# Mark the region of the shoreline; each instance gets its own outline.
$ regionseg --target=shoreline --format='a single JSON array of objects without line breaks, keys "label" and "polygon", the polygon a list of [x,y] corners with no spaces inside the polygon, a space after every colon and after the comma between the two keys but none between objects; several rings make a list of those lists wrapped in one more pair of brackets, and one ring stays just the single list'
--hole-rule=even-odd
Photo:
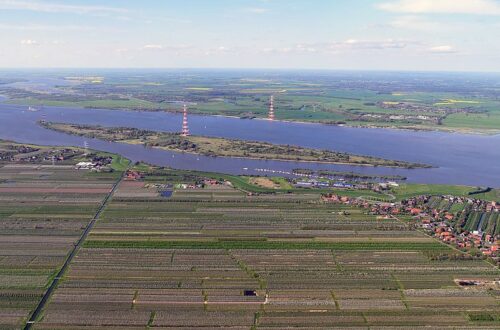
[{"label": "shoreline", "polygon": [[[179,151],[177,150],[159,147],[149,147],[152,148],[167,151],[179,153],[185,153],[194,155],[198,155],[206,157],[211,157],[215,158],[220,157],[227,158],[248,159],[252,160],[275,161],[281,161],[301,163],[315,163],[319,164],[342,165],[349,166],[368,167],[377,168],[375,167],[400,169],[411,170],[425,169],[438,168],[433,166],[427,167],[402,167],[386,165],[362,164],[351,163],[333,162],[324,161],[306,160],[296,160],[286,159],[272,158],[272,159],[252,157],[237,156],[221,155],[209,155],[201,153],[192,152],[186,151]],[[119,143],[124,143],[128,144],[137,145],[132,143],[126,142],[123,140],[112,141],[112,142]],[[142,145],[146,148],[148,146]]]},{"label": "shoreline", "polygon": [[[433,127],[403,127],[391,125],[384,126],[383,124],[379,126],[370,124],[352,124],[346,123],[340,124],[330,123],[326,123],[319,120],[313,120],[309,121],[289,119],[275,119],[274,122],[306,124],[317,124],[329,126],[370,129],[383,129],[403,131],[426,132],[436,132],[452,134],[463,134],[485,136],[493,136],[500,135],[500,129],[496,130],[478,130],[471,128]],[[161,112],[175,114],[182,114],[182,111],[178,110],[158,109],[141,109],[119,108],[90,107],[74,105],[47,105],[47,107],[60,108],[73,108],[93,110],[106,110],[111,111],[116,110],[134,112]],[[263,117],[244,118],[232,115],[216,114],[212,114],[191,110],[189,114],[198,116],[217,117],[247,120],[254,120],[269,121],[267,118]],[[10,99],[10,98],[4,95],[4,99],[0,99],[0,104],[29,107],[31,105],[24,103],[4,103]]]}]

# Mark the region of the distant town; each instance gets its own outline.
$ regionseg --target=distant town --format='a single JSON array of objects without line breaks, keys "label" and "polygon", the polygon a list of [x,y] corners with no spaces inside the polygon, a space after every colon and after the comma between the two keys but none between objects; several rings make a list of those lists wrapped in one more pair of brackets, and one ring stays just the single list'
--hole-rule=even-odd
[{"label": "distant town", "polygon": [[366,200],[333,194],[326,194],[322,198],[325,202],[340,203],[348,205],[356,205],[368,209],[370,213],[390,218],[396,218],[402,215],[410,215],[416,226],[430,235],[442,241],[474,256],[482,256],[490,259],[499,265],[500,259],[500,203],[493,201],[485,201],[477,199],[452,196],[420,196],[406,199],[398,203],[371,202]]}]

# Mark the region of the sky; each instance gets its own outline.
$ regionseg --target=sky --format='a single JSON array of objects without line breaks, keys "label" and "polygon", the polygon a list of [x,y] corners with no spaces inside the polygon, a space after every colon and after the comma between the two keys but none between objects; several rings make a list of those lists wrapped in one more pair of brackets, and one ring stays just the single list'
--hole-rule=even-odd
[{"label": "sky", "polygon": [[500,72],[500,0],[140,0],[66,0],[0,0],[0,68],[42,67],[47,68],[260,68],[301,69],[442,71],[475,71]]}]

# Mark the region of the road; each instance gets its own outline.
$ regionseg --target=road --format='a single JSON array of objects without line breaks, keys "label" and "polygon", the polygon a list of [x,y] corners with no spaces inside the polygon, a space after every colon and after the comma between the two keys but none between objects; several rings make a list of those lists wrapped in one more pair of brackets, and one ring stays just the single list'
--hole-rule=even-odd
[{"label": "road", "polygon": [[115,183],[110,191],[103,200],[94,216],[88,224],[80,237],[67,257],[62,267],[52,281],[28,321],[23,330],[30,330],[38,318],[45,307],[49,299],[61,280],[73,259],[83,244],[85,240],[95,224],[119,185],[123,180],[126,171],[124,171],[120,178]]}]

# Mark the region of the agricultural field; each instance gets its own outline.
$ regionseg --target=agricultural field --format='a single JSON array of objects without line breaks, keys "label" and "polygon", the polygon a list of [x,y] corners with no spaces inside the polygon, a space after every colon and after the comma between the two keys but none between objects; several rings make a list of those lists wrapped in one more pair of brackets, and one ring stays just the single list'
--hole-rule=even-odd
[{"label": "agricultural field", "polygon": [[18,329],[24,324],[54,277],[65,261],[66,257],[97,210],[104,197],[108,194],[115,180],[113,176],[96,174],[92,175],[85,171],[75,170],[73,165],[58,165],[22,164],[10,162],[0,162],[0,329]]},{"label": "agricultural field", "polygon": [[[145,72],[96,72],[85,77],[78,72],[53,72],[50,77],[61,80],[61,86],[56,86],[49,94],[44,90],[37,90],[35,86],[22,87],[8,84],[0,86],[0,93],[9,97],[6,103],[32,105],[65,106],[96,108],[128,109],[143,111],[181,111],[182,103],[187,102],[191,112],[209,115],[221,115],[248,118],[267,118],[269,95],[275,95],[275,113],[277,119],[358,126],[471,132],[498,133],[500,125],[500,102],[498,98],[498,78],[473,74],[458,76],[452,74],[390,73],[315,72],[247,71],[155,70]],[[5,79],[37,79],[36,73],[24,75],[20,73],[18,77],[6,76]]]},{"label": "agricultural field", "polygon": [[[498,269],[483,261],[462,257],[461,253],[415,230],[404,220],[370,215],[363,209],[348,205],[323,203],[319,193],[273,194],[249,194],[236,189],[229,184],[207,184],[202,187],[195,187],[196,177],[182,185],[178,180],[187,177],[173,172],[169,175],[122,181],[58,286],[35,329],[100,328],[139,329],[195,329],[199,328],[266,329],[303,329],[314,324],[317,329],[350,328],[363,329],[404,325],[408,327],[498,329]],[[479,281],[481,285],[469,287],[460,283],[470,280]]]},{"label": "agricultural field", "polygon": [[[13,153],[41,152],[3,142],[3,149],[9,156],[0,165],[0,329],[19,329],[24,325],[47,290],[51,293],[31,328],[36,329],[194,329],[198,328],[267,329],[302,329],[314,324],[319,329],[397,327],[403,325],[413,327],[494,329],[499,327],[499,270],[491,264],[466,255],[416,229],[409,217],[397,218],[371,214],[370,210],[353,205],[328,203],[322,197],[324,190],[290,188],[281,178],[242,177],[220,174],[172,170],[140,164],[131,166],[127,160],[116,155],[104,155],[115,171],[95,172],[75,169],[71,162],[53,165],[40,158],[37,163],[25,163]],[[459,211],[460,206],[432,196],[431,202],[436,207]],[[419,186],[412,189],[421,192],[433,189],[438,193],[446,187]],[[456,187],[456,194],[470,194],[474,189]],[[403,185],[400,195],[411,194],[412,187]],[[342,193],[347,196],[365,193],[346,190]],[[68,259],[64,272],[57,274]],[[476,194],[494,194],[491,190]],[[121,170],[130,169],[121,177]],[[58,284],[50,291],[51,283]]]}]

